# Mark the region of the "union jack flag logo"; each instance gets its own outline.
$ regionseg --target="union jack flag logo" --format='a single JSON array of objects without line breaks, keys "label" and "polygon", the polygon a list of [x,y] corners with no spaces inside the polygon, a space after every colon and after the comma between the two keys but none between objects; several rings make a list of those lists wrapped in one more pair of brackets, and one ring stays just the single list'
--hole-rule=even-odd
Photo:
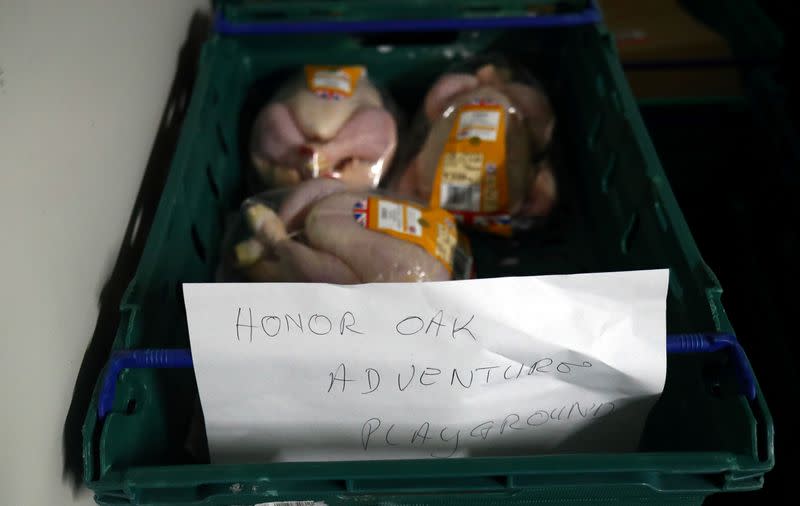
[{"label": "union jack flag logo", "polygon": [[337,101],[343,98],[341,94],[325,90],[316,90],[316,95],[324,99],[329,100],[333,100]]},{"label": "union jack flag logo", "polygon": [[356,222],[361,226],[366,228],[368,220],[368,204],[367,200],[359,200],[354,204],[353,209],[353,215]]}]

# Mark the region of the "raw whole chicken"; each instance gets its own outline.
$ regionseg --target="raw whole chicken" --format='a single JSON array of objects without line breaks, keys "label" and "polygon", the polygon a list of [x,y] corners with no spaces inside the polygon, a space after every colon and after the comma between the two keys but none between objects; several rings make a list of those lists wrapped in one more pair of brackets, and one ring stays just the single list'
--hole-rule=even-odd
[{"label": "raw whole chicken", "polygon": [[[453,127],[461,107],[472,104],[498,104],[506,111],[505,140],[505,158],[507,185],[507,207],[488,212],[500,212],[515,216],[540,217],[548,215],[556,202],[556,183],[550,163],[543,155],[552,137],[555,121],[551,106],[545,94],[532,85],[512,81],[506,69],[487,64],[481,67],[474,73],[448,73],[439,78],[425,97],[424,114],[430,126],[423,145],[394,186],[395,191],[430,201],[434,188],[437,171],[448,142],[452,143]],[[447,202],[430,202],[458,212],[459,208],[449,206]]]},{"label": "raw whole chicken", "polygon": [[[447,280],[452,279],[450,271],[435,257],[418,245],[363,226],[354,218],[354,206],[368,198],[369,192],[350,191],[344,182],[328,179],[316,179],[304,182],[294,188],[281,204],[277,214],[270,207],[258,202],[244,206],[246,219],[255,237],[239,243],[235,249],[236,260],[241,270],[250,281],[314,282],[349,284],[368,282],[402,282]],[[454,237],[457,231],[451,216]]]},{"label": "raw whole chicken", "polygon": [[345,95],[312,89],[307,79],[299,76],[285,85],[281,92],[256,117],[250,143],[251,160],[261,179],[267,187],[280,187],[293,186],[303,180],[318,177],[328,177],[340,179],[354,189],[365,189],[377,187],[394,154],[397,143],[397,127],[394,117],[387,111],[379,90],[365,77],[358,78],[352,86],[352,94]]}]

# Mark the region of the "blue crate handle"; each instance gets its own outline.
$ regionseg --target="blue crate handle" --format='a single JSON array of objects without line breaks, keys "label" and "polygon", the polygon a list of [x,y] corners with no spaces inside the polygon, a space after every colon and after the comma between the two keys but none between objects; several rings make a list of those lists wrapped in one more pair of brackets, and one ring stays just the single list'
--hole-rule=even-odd
[{"label": "blue crate handle", "polygon": [[710,353],[722,350],[728,350],[733,360],[734,372],[739,384],[740,393],[746,395],[749,400],[753,401],[756,397],[756,391],[755,376],[744,350],[734,335],[725,333],[711,334],[694,333],[690,334],[676,334],[667,336],[667,354],[697,353]]},{"label": "blue crate handle", "polygon": [[215,12],[214,26],[217,33],[225,35],[260,35],[275,34],[384,32],[407,32],[441,30],[470,30],[516,28],[544,28],[573,26],[599,23],[603,19],[596,0],[592,0],[586,8],[576,12],[537,16],[457,18],[447,19],[385,19],[350,21],[330,21],[326,20],[302,21],[274,21],[270,22],[258,21],[232,21],[225,18],[220,9]]},{"label": "blue crate handle", "polygon": [[[98,415],[101,420],[112,410],[118,377],[123,369],[192,368],[193,364],[190,349],[139,349],[113,352],[105,371],[98,403]],[[756,398],[755,377],[745,353],[735,336],[730,334],[697,333],[695,334],[669,334],[666,339],[668,354],[702,353],[710,353],[728,349],[731,354],[740,392],[752,401]]]},{"label": "blue crate handle", "polygon": [[193,366],[192,358],[189,349],[142,349],[138,350],[117,351],[112,353],[105,371],[98,404],[98,415],[102,420],[112,408],[115,396],[118,377],[123,369],[189,368]]}]

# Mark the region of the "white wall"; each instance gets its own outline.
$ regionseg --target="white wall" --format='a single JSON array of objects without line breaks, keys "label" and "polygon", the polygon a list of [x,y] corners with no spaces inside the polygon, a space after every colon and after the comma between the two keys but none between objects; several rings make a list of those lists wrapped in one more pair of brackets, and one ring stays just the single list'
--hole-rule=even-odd
[{"label": "white wall", "polygon": [[207,8],[209,0],[46,1],[0,0],[0,259],[0,505],[94,504],[86,490],[73,499],[72,489],[62,478],[62,430],[78,369],[98,317],[98,295],[114,264],[174,74],[178,51],[195,8]]}]

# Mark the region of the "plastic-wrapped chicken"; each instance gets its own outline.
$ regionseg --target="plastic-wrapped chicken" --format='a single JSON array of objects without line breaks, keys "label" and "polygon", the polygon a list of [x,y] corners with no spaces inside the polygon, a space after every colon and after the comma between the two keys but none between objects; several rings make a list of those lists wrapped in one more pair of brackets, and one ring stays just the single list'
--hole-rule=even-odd
[{"label": "plastic-wrapped chicken", "polygon": [[397,146],[397,122],[388,108],[387,100],[370,80],[364,66],[326,66],[306,65],[302,74],[288,80],[259,112],[255,120],[250,139],[250,159],[264,188],[287,187],[315,177],[328,177],[342,180],[352,189],[367,189],[377,187],[393,157]]},{"label": "plastic-wrapped chicken", "polygon": [[527,227],[531,219],[549,216],[556,201],[557,189],[552,167],[546,155],[553,134],[555,119],[551,105],[541,86],[531,77],[509,66],[491,63],[471,62],[468,67],[475,70],[445,73],[434,83],[424,99],[424,140],[399,178],[391,187],[400,194],[425,199],[432,207],[440,206],[452,212],[467,226],[502,235],[511,235],[515,229]]},{"label": "plastic-wrapped chicken", "polygon": [[472,277],[472,260],[466,238],[459,233],[454,217],[444,209],[430,209],[417,202],[393,198],[379,191],[354,191],[340,181],[328,179],[317,179],[304,182],[291,189],[266,192],[245,201],[241,208],[251,235],[233,246],[233,266],[247,281],[315,282],[350,284],[369,282],[408,282],[460,279]]}]

